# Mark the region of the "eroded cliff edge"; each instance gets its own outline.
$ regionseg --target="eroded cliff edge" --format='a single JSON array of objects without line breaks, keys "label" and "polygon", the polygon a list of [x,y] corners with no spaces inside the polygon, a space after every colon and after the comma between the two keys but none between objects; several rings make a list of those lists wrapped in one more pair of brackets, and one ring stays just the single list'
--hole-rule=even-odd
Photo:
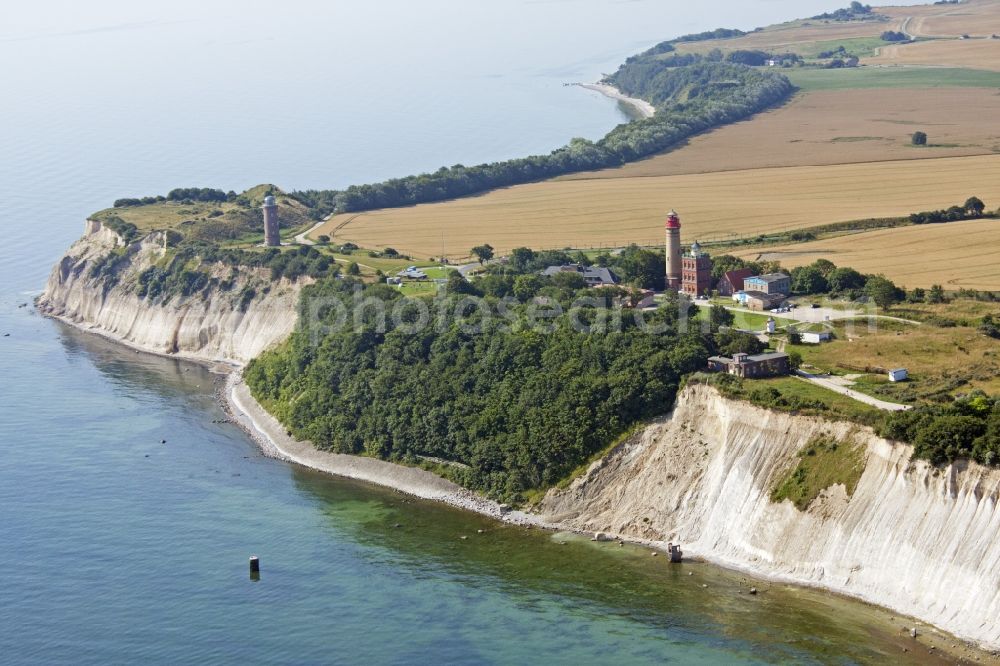
[{"label": "eroded cliff edge", "polygon": [[177,293],[156,297],[140,296],[139,279],[142,272],[166,260],[165,233],[154,232],[135,242],[126,243],[118,233],[96,221],[87,220],[84,234],[55,266],[37,303],[40,311],[86,329],[145,350],[200,360],[243,364],[270,346],[286,338],[295,326],[299,292],[306,281],[272,280],[265,270],[258,268],[235,268],[219,264],[200,267],[211,277],[209,285],[190,294]]},{"label": "eroded cliff edge", "polygon": [[[831,589],[900,611],[994,649],[1000,647],[1000,511],[1000,471],[962,462],[941,469],[911,458],[912,448],[887,441],[856,425],[771,411],[725,398],[708,386],[690,385],[681,392],[673,413],[641,431],[592,467],[565,490],[551,490],[541,503],[535,518],[540,524],[616,534],[629,539],[681,542],[687,553],[764,576]],[[241,364],[288,336],[294,328],[300,290],[307,281],[271,280],[265,269],[201,265],[217,283],[190,295],[142,297],[137,286],[142,272],[167,260],[163,234],[155,232],[131,244],[98,222],[90,221],[85,234],[56,265],[38,302],[40,310],[84,328],[153,352]],[[818,437],[855,442],[864,452],[864,468],[851,495],[843,485],[833,485],[802,511],[789,502],[772,502],[772,490],[800,460],[799,453]],[[112,272],[97,270],[114,263]]]},{"label": "eroded cliff edge", "polygon": [[[912,448],[878,438],[872,431],[852,424],[775,412],[725,398],[708,386],[692,385],[682,391],[672,415],[646,428],[596,464],[564,490],[551,490],[539,507],[544,520],[583,530],[598,531],[644,540],[681,542],[687,553],[774,578],[831,589],[909,614],[962,637],[996,649],[1000,644],[1000,515],[1000,471],[964,461],[941,469],[911,458]],[[770,493],[800,460],[798,453],[818,436],[856,442],[864,455],[864,469],[851,496],[840,483],[827,489],[803,511],[789,501],[773,502]]]}]

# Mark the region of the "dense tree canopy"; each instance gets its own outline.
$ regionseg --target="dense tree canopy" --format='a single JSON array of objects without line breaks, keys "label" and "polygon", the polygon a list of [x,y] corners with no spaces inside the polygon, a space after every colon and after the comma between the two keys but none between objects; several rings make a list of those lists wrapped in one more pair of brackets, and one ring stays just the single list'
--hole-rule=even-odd
[{"label": "dense tree canopy", "polygon": [[992,465],[1000,464],[1000,398],[987,396],[981,392],[974,392],[966,397],[945,405],[923,405],[909,411],[893,413],[879,428],[882,436],[914,444],[916,456],[938,464],[949,462],[959,458],[971,458],[983,464]]},{"label": "dense tree canopy", "polygon": [[[709,335],[679,332],[676,302],[647,315],[648,321],[663,325],[657,333],[642,329],[626,316],[621,329],[607,332],[575,330],[573,320],[594,324],[617,311],[593,305],[571,313],[568,299],[580,294],[562,294],[567,311],[534,326],[528,314],[543,302],[512,306],[510,318],[484,321],[479,308],[442,325],[410,326],[390,318],[383,331],[372,308],[359,326],[333,327],[317,337],[315,320],[297,330],[287,343],[249,363],[245,376],[256,397],[264,402],[294,434],[330,450],[414,462],[422,456],[460,463],[442,470],[464,484],[502,498],[514,498],[524,490],[554,483],[635,423],[670,409],[681,376],[702,367],[714,343]],[[308,311],[310,299],[336,300],[347,306],[354,302],[355,281],[331,280],[307,288],[302,307]],[[385,301],[388,310],[407,307],[398,292],[382,285],[366,286],[360,296]],[[436,306],[453,313],[463,295],[447,294]]]}]

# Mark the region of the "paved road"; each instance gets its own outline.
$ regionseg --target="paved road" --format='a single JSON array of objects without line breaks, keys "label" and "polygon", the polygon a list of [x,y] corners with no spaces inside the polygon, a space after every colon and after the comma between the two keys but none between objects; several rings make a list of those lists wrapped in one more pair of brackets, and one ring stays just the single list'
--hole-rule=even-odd
[{"label": "paved road", "polygon": [[809,381],[829,390],[839,393],[858,401],[886,411],[905,411],[911,409],[911,406],[880,400],[871,396],[849,388],[831,379],[829,375],[823,375],[811,374],[801,370],[795,372],[802,379]]},{"label": "paved road", "polygon": [[302,233],[296,235],[294,238],[295,243],[302,245],[314,245],[317,243],[306,237],[311,233],[321,227],[324,223],[330,219],[330,215],[328,215]]}]

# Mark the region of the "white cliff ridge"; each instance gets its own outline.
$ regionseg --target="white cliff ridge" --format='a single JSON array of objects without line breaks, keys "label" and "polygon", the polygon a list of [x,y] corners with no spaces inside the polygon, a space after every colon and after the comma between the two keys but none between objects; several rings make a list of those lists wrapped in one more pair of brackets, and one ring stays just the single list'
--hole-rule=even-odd
[{"label": "white cliff ridge", "polygon": [[[1000,471],[961,461],[942,469],[911,459],[912,447],[886,441],[858,425],[771,411],[725,398],[709,386],[691,385],[680,393],[674,410],[615,449],[564,490],[550,490],[533,516],[500,511],[491,501],[471,501],[466,491],[449,486],[442,494],[442,480],[420,470],[408,473],[419,494],[519,522],[612,534],[634,540],[681,543],[686,553],[758,575],[830,589],[902,612],[993,649],[1000,648]],[[273,281],[260,269],[202,266],[223,284],[188,297],[176,295],[166,300],[139,297],[136,288],[140,273],[164,259],[163,234],[155,233],[127,246],[113,230],[88,220],[86,233],[56,265],[38,302],[41,312],[148,351],[241,365],[287,337],[295,327],[299,295],[304,282]],[[861,444],[866,466],[851,496],[842,484],[827,489],[805,511],[771,500],[771,490],[797,464],[799,451],[818,435]],[[235,415],[268,452],[307,465],[400,488],[399,475],[390,463],[368,465],[361,475],[354,461],[310,453],[308,443],[283,442],[282,427],[271,419],[249,394],[234,375],[226,394]],[[108,281],[91,273],[110,254],[120,259],[116,280]]]},{"label": "white cliff ridge", "polygon": [[[652,541],[679,541],[687,553],[777,579],[827,588],[914,616],[964,638],[995,648],[1000,647],[1000,516],[1000,471],[964,461],[940,470],[922,461],[910,461],[912,448],[889,442],[859,426],[779,413],[724,398],[712,388],[692,385],[681,393],[672,416],[654,424],[599,461],[566,489],[549,491],[540,508],[543,521]],[[802,512],[789,501],[774,503],[769,496],[776,483],[798,462],[797,452],[818,435],[854,440],[864,446],[867,466],[850,498],[843,485],[834,485]]]},{"label": "white cliff ridge", "polygon": [[[298,299],[301,288],[308,280],[272,282],[262,269],[242,268],[234,273],[231,268],[219,265],[209,268],[214,278],[232,281],[226,289],[215,288],[189,297],[176,296],[164,302],[140,298],[134,288],[141,272],[157,263],[164,255],[164,235],[156,231],[139,241],[126,245],[118,234],[96,221],[88,220],[85,235],[75,243],[55,267],[38,302],[39,309],[46,314],[145,350],[207,361],[219,361],[242,364],[288,336],[295,326]],[[95,264],[114,251],[125,257],[117,282],[112,286],[90,274]],[[254,296],[244,304],[240,299],[245,289],[254,289]]]}]

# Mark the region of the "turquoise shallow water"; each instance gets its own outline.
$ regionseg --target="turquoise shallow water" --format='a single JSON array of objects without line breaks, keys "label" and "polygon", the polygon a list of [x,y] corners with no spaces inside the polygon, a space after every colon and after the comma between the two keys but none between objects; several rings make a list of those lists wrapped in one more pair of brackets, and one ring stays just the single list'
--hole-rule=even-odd
[{"label": "turquoise shallow water", "polygon": [[[901,657],[903,640],[885,612],[812,591],[762,584],[763,594],[751,599],[743,576],[696,563],[673,568],[647,552],[514,527],[265,459],[241,432],[225,422],[214,395],[218,377],[198,366],[136,353],[38,316],[29,305],[53,263],[80,233],[85,215],[122,195],[150,194],[192,184],[239,189],[268,179],[286,187],[337,186],[426,169],[551,149],[574,135],[597,137],[623,118],[613,103],[561,83],[593,79],[636,49],[662,36],[715,26],[722,8],[699,17],[689,9],[637,2],[626,11],[614,2],[485,4],[474,11],[459,2],[383,3],[371,10],[352,3],[290,3],[280,16],[252,3],[89,3],[8,10],[0,41],[9,93],[0,107],[0,232],[0,353],[0,663],[596,663],[880,662]],[[750,12],[801,13],[803,3],[781,1],[731,9],[734,23]],[[262,579],[249,581],[247,556],[262,557]]]}]

